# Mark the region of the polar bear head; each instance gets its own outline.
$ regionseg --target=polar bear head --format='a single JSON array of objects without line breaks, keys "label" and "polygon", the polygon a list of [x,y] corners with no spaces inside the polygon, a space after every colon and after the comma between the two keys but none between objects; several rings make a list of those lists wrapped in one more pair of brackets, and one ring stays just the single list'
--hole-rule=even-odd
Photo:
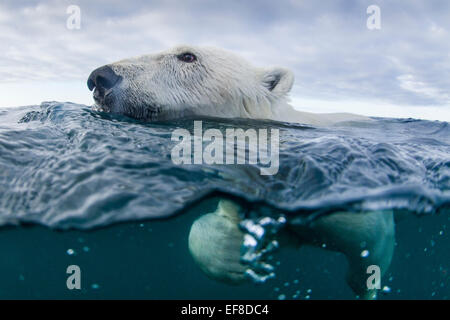
[{"label": "polar bear head", "polygon": [[281,67],[266,69],[254,67],[242,58],[224,50],[213,48],[186,46],[180,46],[163,52],[120,61],[103,66],[92,72],[87,83],[90,90],[94,90],[93,96],[98,107],[104,111],[147,120],[162,120],[193,116],[202,116],[232,118],[271,118],[277,106],[286,102],[286,97],[292,86],[294,79],[292,72]]}]

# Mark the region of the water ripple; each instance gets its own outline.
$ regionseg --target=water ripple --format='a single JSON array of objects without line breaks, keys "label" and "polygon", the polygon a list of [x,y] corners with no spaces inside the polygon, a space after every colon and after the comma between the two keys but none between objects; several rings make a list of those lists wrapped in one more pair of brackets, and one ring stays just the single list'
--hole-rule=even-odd
[{"label": "water ripple", "polygon": [[90,228],[128,220],[168,217],[184,212],[189,205],[213,196],[230,197],[257,212],[283,212],[289,220],[314,216],[335,210],[361,211],[390,209],[408,211],[415,214],[432,214],[450,209],[450,129],[447,123],[416,120],[386,119],[378,118],[368,125],[319,128],[266,121],[226,120],[208,119],[203,122],[204,129],[213,128],[224,130],[233,127],[244,128],[278,128],[280,132],[280,169],[276,176],[260,176],[258,165],[174,165],[169,156],[174,143],[170,135],[176,128],[186,128],[192,132],[193,123],[190,119],[167,123],[144,123],[92,111],[89,107],[70,103],[49,102],[41,105],[2,110],[0,114],[0,223],[32,222],[59,228]]}]

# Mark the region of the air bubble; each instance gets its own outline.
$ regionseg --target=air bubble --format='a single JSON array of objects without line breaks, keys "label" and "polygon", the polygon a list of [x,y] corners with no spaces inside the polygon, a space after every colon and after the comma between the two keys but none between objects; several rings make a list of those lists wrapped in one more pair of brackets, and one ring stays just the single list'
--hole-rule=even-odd
[{"label": "air bubble", "polygon": [[385,286],[382,288],[382,292],[385,293],[390,293],[391,292],[391,288],[387,286]]},{"label": "air bubble", "polygon": [[369,251],[367,250],[363,250],[361,253],[361,257],[365,258],[369,256]]}]

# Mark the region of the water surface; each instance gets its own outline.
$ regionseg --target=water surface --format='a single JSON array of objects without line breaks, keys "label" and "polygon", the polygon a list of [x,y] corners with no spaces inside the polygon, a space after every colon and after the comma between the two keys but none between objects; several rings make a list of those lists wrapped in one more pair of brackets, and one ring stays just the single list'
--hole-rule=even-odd
[{"label": "water surface", "polygon": [[[183,120],[166,123],[144,123],[92,111],[90,107],[71,103],[48,102],[42,105],[0,110],[0,223],[4,228],[0,234],[2,251],[0,297],[73,297],[65,287],[65,273],[60,269],[70,261],[86,265],[92,278],[82,297],[201,298],[209,297],[276,298],[283,293],[288,298],[352,298],[343,281],[345,262],[341,255],[310,248],[295,256],[302,263],[280,266],[275,280],[262,291],[250,285],[234,289],[221,284],[213,284],[198,271],[188,255],[186,242],[190,224],[199,215],[213,210],[219,198],[229,198],[239,202],[253,217],[284,214],[289,221],[302,221],[339,210],[351,211],[355,214],[371,210],[393,210],[405,220],[398,223],[396,252],[392,268],[397,274],[386,277],[392,289],[387,298],[449,298],[448,214],[450,206],[450,128],[446,122],[405,119],[375,119],[369,123],[351,123],[325,128],[262,121],[203,119],[203,129],[216,128],[224,132],[226,128],[275,128],[280,130],[280,165],[278,175],[261,176],[258,165],[175,165],[171,159],[171,150],[176,143],[170,138],[176,128],[193,129],[193,120]],[[55,272],[50,281],[55,287],[45,285],[45,268]],[[409,281],[416,273],[428,273],[419,282]],[[129,275],[129,281],[112,281],[125,272]],[[186,268],[192,276],[192,284],[181,275]],[[155,277],[160,270],[167,270],[166,276]],[[200,282],[197,289],[185,289]],[[312,287],[316,288],[313,295],[306,292]],[[316,261],[305,267],[305,261]],[[76,254],[67,254],[71,248]],[[103,266],[108,261],[112,267]],[[19,224],[19,228],[7,227]]]}]

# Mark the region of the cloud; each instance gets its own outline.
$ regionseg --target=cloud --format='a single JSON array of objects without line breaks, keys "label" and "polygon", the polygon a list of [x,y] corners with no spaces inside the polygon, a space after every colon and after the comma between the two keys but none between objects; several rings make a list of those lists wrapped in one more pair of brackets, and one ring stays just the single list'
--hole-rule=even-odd
[{"label": "cloud", "polygon": [[415,94],[419,96],[428,98],[432,101],[436,102],[440,102],[443,104],[450,104],[450,91],[444,92],[437,88],[433,87],[426,83],[416,80],[414,76],[410,74],[405,74],[407,75],[403,75],[396,77],[400,83],[400,87]]},{"label": "cloud", "polygon": [[[331,104],[346,101],[375,101],[404,108],[406,116],[410,107],[450,108],[450,35],[449,2],[444,0],[420,1],[364,1],[332,0],[240,1],[236,0],[220,1],[187,0],[167,1],[96,1],[78,0],[64,1],[48,0],[44,2],[4,0],[0,5],[0,42],[3,46],[0,61],[0,84],[18,85],[22,82],[64,82],[85,81],[91,70],[101,65],[127,57],[158,51],[180,43],[218,46],[238,52],[256,65],[279,65],[291,68],[297,77],[292,94],[297,101],[318,100]],[[375,4],[381,7],[381,30],[368,30],[366,26],[367,6]],[[81,10],[81,30],[66,29],[68,5],[78,5]]]}]

